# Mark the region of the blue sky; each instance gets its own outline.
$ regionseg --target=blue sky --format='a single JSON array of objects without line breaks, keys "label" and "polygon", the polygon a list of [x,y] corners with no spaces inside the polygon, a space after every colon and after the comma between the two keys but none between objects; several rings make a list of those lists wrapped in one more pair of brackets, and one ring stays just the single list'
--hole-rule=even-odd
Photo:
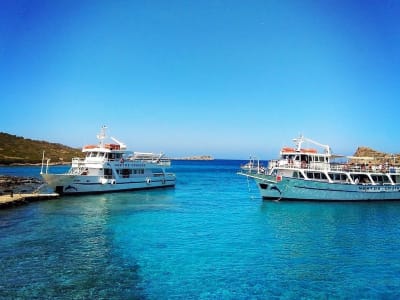
[{"label": "blue sky", "polygon": [[399,133],[400,67],[400,2],[392,0],[336,1],[274,1],[84,1],[37,1],[1,0],[0,5],[0,91],[1,107],[0,131],[35,139],[47,140],[76,147],[95,142],[95,136],[103,124],[108,125],[110,134],[123,141],[134,151],[162,151],[171,156],[210,154],[217,158],[247,158],[250,154],[263,158],[274,158],[282,145],[291,145],[291,139],[300,134],[330,145],[335,153],[352,154],[361,144],[388,152],[400,152]]}]

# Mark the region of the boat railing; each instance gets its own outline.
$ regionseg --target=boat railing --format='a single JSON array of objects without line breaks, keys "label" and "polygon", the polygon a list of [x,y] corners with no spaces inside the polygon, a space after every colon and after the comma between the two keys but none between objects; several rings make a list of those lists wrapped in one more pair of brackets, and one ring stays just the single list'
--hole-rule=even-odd
[{"label": "boat railing", "polygon": [[383,173],[400,174],[400,167],[387,166],[383,165],[373,165],[367,166],[363,165],[345,164],[332,164],[331,166],[331,170],[335,171],[348,172],[369,173]]},{"label": "boat railing", "polygon": [[85,161],[81,158],[77,157],[76,158],[72,158],[72,164],[77,163],[77,164],[82,162]]},{"label": "boat railing", "polygon": [[277,168],[300,169],[319,170],[329,170],[330,168],[329,164],[327,163],[314,162],[306,163],[306,162],[279,160],[270,160],[268,164],[268,169]]},{"label": "boat railing", "polygon": [[102,161],[92,161],[79,158],[74,158],[73,157],[71,166],[74,168],[78,168],[84,166],[95,165],[99,165],[97,164],[104,162]]},{"label": "boat railing", "polygon": [[156,177],[161,177],[165,176],[165,174],[161,172],[157,172],[159,173],[153,173],[153,176]]},{"label": "boat railing", "polygon": [[385,165],[370,165],[370,166],[350,164],[338,164],[330,163],[332,164],[324,163],[312,162],[308,163],[295,161],[291,162],[284,160],[270,160],[268,164],[268,169],[270,170],[273,168],[303,169],[308,170],[319,170],[334,171],[347,172],[370,173],[381,173],[400,174],[400,167],[389,166]]},{"label": "boat railing", "polygon": [[251,158],[250,161],[245,164],[241,165],[240,168],[241,169],[240,173],[253,174],[257,174],[264,173],[266,172],[266,168],[262,165],[258,159]]},{"label": "boat railing", "polygon": [[313,162],[309,163],[298,163],[297,161],[293,162],[288,162],[281,160],[270,160],[268,163],[268,169],[277,168],[277,167],[291,169],[318,170],[332,171],[343,172],[371,173],[381,173],[400,174],[400,167],[389,166],[385,165],[369,165],[371,166],[348,164],[338,164],[316,163]]},{"label": "boat railing", "polygon": [[167,167],[171,166],[171,162],[170,159],[166,158],[162,158],[154,156],[150,157],[138,156],[131,156],[126,159],[126,160],[132,162],[149,163],[154,164],[158,164],[158,165]]}]

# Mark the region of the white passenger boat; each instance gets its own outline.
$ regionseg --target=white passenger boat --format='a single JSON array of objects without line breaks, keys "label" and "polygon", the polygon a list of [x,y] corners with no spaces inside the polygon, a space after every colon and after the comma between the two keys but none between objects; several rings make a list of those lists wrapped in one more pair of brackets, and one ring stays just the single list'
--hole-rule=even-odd
[{"label": "white passenger boat", "polygon": [[56,192],[60,194],[70,194],[93,193],[111,192],[166,187],[174,186],[176,179],[174,174],[166,172],[166,168],[171,166],[170,160],[165,158],[163,154],[145,153],[127,151],[127,148],[125,144],[111,137],[114,143],[105,144],[106,134],[106,127],[103,126],[101,132],[97,137],[100,142],[96,145],[88,145],[83,147],[82,152],[86,154],[84,159],[77,158],[73,158],[71,167],[67,173],[61,174],[52,174],[48,172],[49,166],[47,160],[47,167],[42,161],[42,166],[41,175],[47,184]]},{"label": "white passenger boat", "polygon": [[[343,162],[344,156],[332,155],[330,147],[301,136],[295,139],[295,148],[285,147],[280,150],[280,159],[268,161],[268,168],[261,167],[258,162],[250,161],[238,174],[246,176],[255,180],[263,199],[276,200],[298,200],[321,201],[369,201],[400,200],[400,168],[389,162],[378,165],[367,164],[368,158],[358,158],[359,163],[353,163]],[[323,150],[301,148],[304,142],[312,143]],[[343,161],[336,163],[332,161],[339,158]],[[357,157],[350,157],[354,161]]]}]

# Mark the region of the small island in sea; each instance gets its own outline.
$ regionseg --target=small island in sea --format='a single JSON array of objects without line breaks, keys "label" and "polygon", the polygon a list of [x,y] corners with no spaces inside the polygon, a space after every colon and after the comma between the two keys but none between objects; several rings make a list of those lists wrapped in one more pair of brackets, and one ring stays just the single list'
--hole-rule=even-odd
[{"label": "small island in sea", "polygon": [[197,156],[182,157],[178,158],[171,158],[171,160],[204,160],[208,161],[210,160],[214,160],[214,158],[212,156],[208,155],[201,155]]}]

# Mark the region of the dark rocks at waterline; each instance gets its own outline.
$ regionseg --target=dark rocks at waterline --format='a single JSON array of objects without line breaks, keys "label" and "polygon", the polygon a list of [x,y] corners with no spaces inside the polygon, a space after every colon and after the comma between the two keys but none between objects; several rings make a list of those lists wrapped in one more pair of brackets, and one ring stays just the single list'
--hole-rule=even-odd
[{"label": "dark rocks at waterline", "polygon": [[32,177],[22,177],[12,176],[0,175],[0,195],[10,193],[11,191],[14,193],[31,193],[35,191],[40,188],[43,184],[44,182],[40,179]]}]

